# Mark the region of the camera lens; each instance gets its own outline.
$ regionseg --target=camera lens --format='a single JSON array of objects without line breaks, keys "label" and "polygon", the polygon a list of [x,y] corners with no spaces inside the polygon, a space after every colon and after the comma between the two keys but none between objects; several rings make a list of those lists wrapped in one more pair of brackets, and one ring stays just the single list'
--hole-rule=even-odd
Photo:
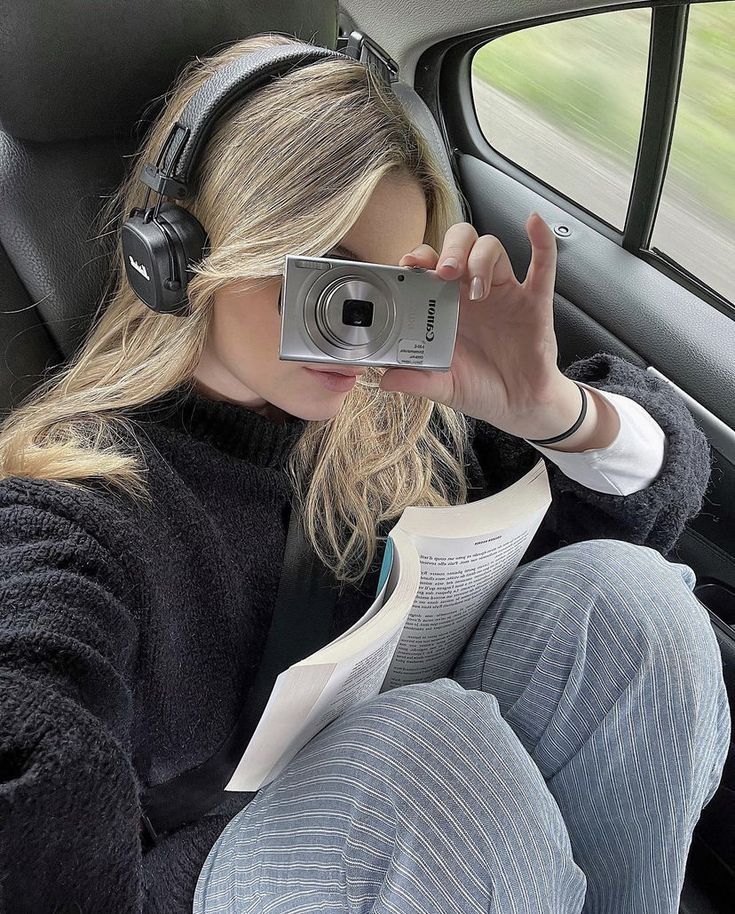
[{"label": "camera lens", "polygon": [[392,290],[378,272],[371,274],[369,265],[359,265],[366,275],[355,275],[355,265],[345,263],[344,267],[334,271],[337,275],[323,274],[310,286],[306,294],[303,311],[306,331],[317,347],[327,354],[344,360],[369,358],[384,348],[396,326],[395,304]]},{"label": "camera lens", "polygon": [[343,303],[342,314],[342,323],[349,326],[364,327],[368,327],[372,326],[373,320],[373,302],[361,299],[345,299]]}]

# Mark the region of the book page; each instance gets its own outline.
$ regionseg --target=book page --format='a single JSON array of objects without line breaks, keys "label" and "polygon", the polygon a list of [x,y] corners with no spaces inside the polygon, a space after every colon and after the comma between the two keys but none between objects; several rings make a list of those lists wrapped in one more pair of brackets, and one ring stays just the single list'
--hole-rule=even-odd
[{"label": "book page", "polygon": [[279,675],[257,727],[226,789],[253,791],[271,782],[308,741],[342,713],[384,691],[402,684],[439,678],[449,671],[485,609],[515,569],[551,502],[545,463],[541,458],[536,466],[508,489],[473,503],[439,508],[408,507],[389,533],[375,601],[361,619],[345,633]]},{"label": "book page", "polygon": [[[500,512],[492,509],[501,499],[495,495],[468,505],[453,507],[453,511],[478,507],[485,512],[485,534],[478,536],[447,536],[441,528],[445,527],[435,513],[446,509],[405,509],[404,518],[411,511],[423,511],[424,518],[412,517],[406,526],[415,531],[433,525],[437,535],[423,535],[413,531],[411,537],[419,553],[421,578],[415,601],[410,611],[381,691],[414,682],[427,682],[447,675],[464,647],[482,615],[516,568],[547,511],[551,500],[545,463],[541,460],[525,477],[497,496],[504,496]],[[517,489],[516,511],[508,496],[512,489]],[[513,521],[510,525],[493,531],[493,527]],[[398,525],[405,530],[402,518]]]}]

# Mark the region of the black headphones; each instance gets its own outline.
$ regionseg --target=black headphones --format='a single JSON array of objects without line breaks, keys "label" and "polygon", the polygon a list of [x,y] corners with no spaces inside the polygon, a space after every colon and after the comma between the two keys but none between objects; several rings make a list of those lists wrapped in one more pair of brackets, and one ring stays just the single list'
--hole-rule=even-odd
[{"label": "black headphones", "polygon": [[[155,312],[185,316],[188,312],[187,284],[194,275],[188,266],[198,263],[209,251],[209,241],[205,229],[191,213],[172,202],[161,203],[163,197],[184,197],[195,163],[211,132],[216,119],[243,97],[275,76],[279,76],[295,68],[330,59],[349,58],[373,67],[388,86],[398,78],[398,66],[379,45],[360,32],[354,30],[349,37],[340,37],[334,50],[304,43],[294,46],[281,46],[250,52],[217,71],[190,100],[179,120],[174,123],[154,165],[146,163],[139,178],[148,188],[142,208],[134,208],[122,226],[122,246],[127,278],[137,297]],[[160,196],[153,207],[148,205],[151,189]]]}]

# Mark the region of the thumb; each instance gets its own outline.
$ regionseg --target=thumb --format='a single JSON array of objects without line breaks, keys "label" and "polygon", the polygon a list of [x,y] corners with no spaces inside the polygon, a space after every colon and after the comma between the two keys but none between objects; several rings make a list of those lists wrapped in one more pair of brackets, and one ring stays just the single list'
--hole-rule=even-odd
[{"label": "thumb", "polygon": [[435,375],[440,373],[422,370],[408,369],[386,369],[379,384],[381,390],[400,392],[434,399],[437,393]]},{"label": "thumb", "polygon": [[383,374],[383,376],[380,380],[380,390],[397,391],[408,394],[419,394],[423,392],[421,378],[416,376],[422,373],[418,371],[410,371],[404,368],[387,368]]}]

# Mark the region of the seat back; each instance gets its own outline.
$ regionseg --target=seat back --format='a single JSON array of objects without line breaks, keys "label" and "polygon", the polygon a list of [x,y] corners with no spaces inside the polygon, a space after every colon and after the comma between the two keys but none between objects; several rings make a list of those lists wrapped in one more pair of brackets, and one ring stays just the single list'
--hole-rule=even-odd
[{"label": "seat back", "polygon": [[[163,0],[145,5],[112,0],[90,6],[83,0],[50,3],[46,0],[9,0],[0,40],[0,358],[0,419],[79,348],[108,290],[110,256],[117,238],[100,237],[96,218],[103,203],[125,177],[127,164],[162,107],[164,96],[185,61],[196,55],[205,56],[249,34],[270,29],[289,33],[319,45],[334,48],[337,40],[337,6],[335,1],[273,0],[267,4],[250,0],[204,4],[190,0]],[[398,83],[396,92],[433,147],[450,179],[453,174],[435,120],[411,87]]]}]

